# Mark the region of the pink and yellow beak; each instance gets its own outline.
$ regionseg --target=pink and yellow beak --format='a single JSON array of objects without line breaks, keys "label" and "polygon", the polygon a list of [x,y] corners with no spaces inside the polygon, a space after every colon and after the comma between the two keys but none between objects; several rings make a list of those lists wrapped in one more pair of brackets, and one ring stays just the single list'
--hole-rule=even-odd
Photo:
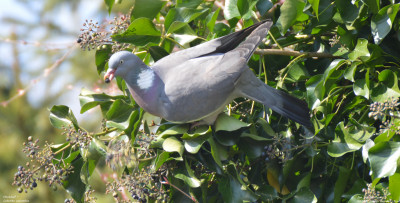
[{"label": "pink and yellow beak", "polygon": [[114,78],[115,71],[117,70],[113,69],[108,69],[108,70],[104,76],[104,80],[107,84],[108,83]]}]

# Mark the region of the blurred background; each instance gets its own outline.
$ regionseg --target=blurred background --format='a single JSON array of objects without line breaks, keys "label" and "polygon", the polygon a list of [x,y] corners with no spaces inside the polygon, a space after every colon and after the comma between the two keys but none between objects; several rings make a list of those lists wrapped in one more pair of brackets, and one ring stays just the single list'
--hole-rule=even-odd
[{"label": "blurred background", "polygon": [[[10,200],[29,200],[29,202],[62,202],[70,196],[62,189],[55,192],[44,183],[40,182],[35,190],[19,194],[16,186],[12,186],[13,178],[19,165],[25,165],[28,159],[22,152],[23,144],[30,135],[34,140],[39,139],[42,146],[45,140],[51,143],[61,143],[66,141],[61,131],[51,127],[49,120],[49,109],[54,105],[66,105],[72,108],[73,112],[83,127],[90,131],[95,132],[100,129],[100,113],[98,109],[81,114],[78,97],[82,88],[98,92],[109,91],[110,87],[104,84],[97,72],[94,60],[94,51],[82,51],[76,42],[84,22],[91,19],[100,23],[111,19],[119,13],[125,13],[129,11],[132,1],[124,1],[123,3],[114,5],[113,12],[109,16],[103,0],[57,0],[1,0],[0,5],[0,142],[0,197],[3,202]],[[94,174],[93,181],[101,181],[98,173]],[[107,202],[110,200],[99,198],[100,202]],[[97,191],[105,188],[93,188]]]}]

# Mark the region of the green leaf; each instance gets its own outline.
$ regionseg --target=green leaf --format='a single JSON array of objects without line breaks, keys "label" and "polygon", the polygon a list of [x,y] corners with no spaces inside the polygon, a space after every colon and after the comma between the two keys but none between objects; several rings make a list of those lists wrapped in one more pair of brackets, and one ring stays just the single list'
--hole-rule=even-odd
[{"label": "green leaf", "polygon": [[179,125],[175,125],[170,128],[169,128],[161,133],[159,136],[160,137],[165,138],[172,135],[182,135],[186,133],[189,129],[189,126],[185,124],[181,124]]},{"label": "green leaf", "polygon": [[84,195],[86,187],[84,183],[82,181],[80,176],[82,167],[84,164],[82,157],[78,159],[73,161],[72,164],[74,171],[67,176],[67,179],[62,182],[63,186],[66,190],[77,203],[82,203],[84,198]]},{"label": "green leaf", "polygon": [[246,201],[255,202],[257,199],[255,195],[249,191],[245,189],[241,189],[243,188],[241,183],[234,177],[230,175],[221,178],[221,181],[219,185],[218,183],[218,190],[221,195],[222,195],[224,202],[230,202],[235,203],[242,202]]},{"label": "green leaf", "polygon": [[398,80],[397,75],[390,70],[386,69],[379,74],[378,78],[381,82],[374,87],[371,91],[371,99],[375,102],[384,102],[387,100],[392,99],[390,98],[400,97],[400,91],[398,85]]},{"label": "green leaf", "polygon": [[[112,51],[111,46],[107,45],[104,45],[102,47],[101,49],[97,49],[95,55],[95,62],[97,69],[98,74],[106,70],[106,66],[107,62],[110,57],[112,53]],[[104,46],[104,49],[103,47]]]},{"label": "green leaf", "polygon": [[81,112],[81,114],[99,105],[105,105],[103,104],[111,105],[112,102],[117,99],[121,99],[125,96],[112,96],[102,93],[101,94],[95,93],[85,89],[82,89],[82,90],[79,96],[79,100],[81,108],[80,114]]},{"label": "green leaf", "polygon": [[229,116],[225,114],[220,114],[215,123],[215,130],[218,131],[234,131],[244,127],[248,127],[250,124],[245,123],[239,120]]},{"label": "green leaf", "polygon": [[168,152],[175,152],[179,153],[180,156],[181,157],[176,160],[183,160],[182,157],[184,151],[184,147],[181,141],[180,141],[175,137],[171,136],[171,137],[166,138],[162,145],[163,149]]},{"label": "green leaf", "polygon": [[399,200],[400,202],[400,173],[396,173],[389,177],[389,191],[391,195],[391,199],[398,202]]},{"label": "green leaf", "polygon": [[386,177],[394,175],[397,168],[397,166],[400,156],[400,143],[396,142],[380,142],[368,150],[370,165],[371,165],[371,169],[375,178],[379,178]]},{"label": "green leaf", "polygon": [[155,60],[153,61],[157,61],[164,57],[169,55],[169,54],[164,48],[157,46],[152,46],[149,48],[149,52],[152,57]]},{"label": "green leaf", "polygon": [[160,42],[161,32],[157,30],[155,26],[151,20],[147,18],[138,18],[133,21],[129,26],[125,32],[121,34],[116,34],[111,36],[113,40],[117,41],[121,43],[128,43],[132,44],[136,46],[144,46],[150,43],[154,43],[157,44]]},{"label": "green leaf", "polygon": [[175,175],[175,179],[176,178],[183,180],[186,184],[192,188],[198,188],[201,184],[199,179],[195,177],[193,170],[191,169],[186,160],[185,161],[186,171],[184,172],[179,172]]},{"label": "green leaf", "polygon": [[215,23],[218,17],[220,10],[219,6],[217,9],[217,10],[209,14],[206,19],[207,25],[208,28],[210,32],[213,32],[215,25]]},{"label": "green leaf", "polygon": [[131,19],[135,19],[143,17],[147,18],[151,20],[155,18],[156,16],[160,11],[165,2],[166,1],[158,0],[135,0],[133,9],[131,13]]},{"label": "green leaf", "polygon": [[183,25],[188,23],[199,17],[208,11],[208,9],[203,9],[199,10],[190,8],[173,8],[169,10],[164,22],[165,28],[169,32],[167,33],[172,33],[176,30],[181,29],[179,28],[175,28],[170,30],[170,26],[175,22],[181,22],[185,24],[181,24],[183,28]]},{"label": "green leaf", "polygon": [[203,143],[207,140],[212,136],[212,132],[211,127],[207,128],[204,125],[203,127],[197,128],[195,132],[192,134],[185,133],[182,137],[181,139],[184,141],[184,145],[187,152],[194,154],[198,152],[200,149]]},{"label": "green leaf", "polygon": [[107,5],[108,9],[109,16],[111,13],[111,11],[114,4],[115,0],[104,0],[106,5]]},{"label": "green leaf", "polygon": [[306,5],[304,1],[300,0],[286,0],[280,8],[281,14],[278,20],[282,26],[281,31],[282,33],[286,33],[287,29],[289,29],[298,19],[303,13],[303,10],[305,6]]},{"label": "green leaf", "polygon": [[351,23],[357,19],[359,12],[359,8],[355,5],[353,4],[354,2],[347,0],[336,0],[335,3],[336,6],[339,12],[341,20],[347,23]]},{"label": "green leaf", "polygon": [[362,152],[363,162],[366,163],[368,159],[368,153],[369,149],[373,147],[375,144],[372,140],[368,139],[365,144],[364,144],[362,148]]},{"label": "green leaf", "polygon": [[110,108],[106,114],[105,118],[107,119],[107,126],[119,128],[119,129],[124,130],[129,127],[129,118],[134,109],[134,108],[122,100],[121,99],[117,99],[110,107]]},{"label": "green leaf", "polygon": [[353,86],[353,90],[355,95],[362,96],[366,98],[367,99],[369,99],[369,95],[370,95],[369,89],[366,83],[365,79],[358,79],[354,82]]},{"label": "green leaf", "polygon": [[400,4],[396,4],[394,5],[390,5],[386,6],[380,10],[377,14],[372,17],[371,24],[371,32],[374,38],[374,39],[375,44],[380,44],[381,42],[391,30],[396,16],[399,9]]},{"label": "green leaf", "polygon": [[334,187],[334,202],[340,202],[342,198],[342,194],[343,194],[348,184],[349,178],[351,174],[351,170],[347,168],[341,166],[340,168],[339,166],[339,176],[336,181]]},{"label": "green leaf", "polygon": [[261,0],[257,1],[256,7],[259,12],[261,16],[264,16],[267,11],[273,7],[273,3],[269,0]]},{"label": "green leaf", "polygon": [[73,126],[77,131],[79,128],[78,123],[72,111],[69,107],[62,105],[54,105],[50,110],[50,123],[55,127],[61,129],[64,127],[66,127]]},{"label": "green leaf", "polygon": [[157,153],[159,154],[156,159],[155,164],[156,162],[155,167],[155,169],[153,170],[157,171],[167,160],[168,162],[168,160],[170,156],[169,157],[169,152],[161,151],[163,152],[159,153],[161,150],[160,151],[159,149]]},{"label": "green leaf", "polygon": [[240,17],[240,13],[237,4],[238,4],[238,0],[227,0],[225,1],[224,18],[227,20],[234,19],[232,18]]},{"label": "green leaf", "polygon": [[248,12],[249,8],[249,4],[248,0],[237,0],[237,7],[239,12],[241,16],[243,16]]},{"label": "green leaf", "polygon": [[357,44],[354,50],[348,55],[350,60],[353,61],[355,61],[359,59],[360,57],[360,59],[365,61],[369,59],[370,55],[367,45],[368,45],[368,40],[366,39],[359,38],[357,42]]},{"label": "green leaf", "polygon": [[345,70],[344,77],[344,78],[353,82],[355,81],[354,79],[354,75],[355,75],[358,63],[351,63],[350,67],[349,67]]},{"label": "green leaf", "polygon": [[226,148],[223,146],[219,144],[212,138],[214,137],[211,137],[207,140],[209,144],[210,144],[212,157],[213,157],[215,162],[221,167],[222,167],[222,161],[225,160],[226,160],[227,154]]},{"label": "green leaf", "polygon": [[303,187],[298,191],[291,202],[296,203],[304,203],[302,202],[316,203],[317,201],[317,199],[312,191],[307,187]]},{"label": "green leaf", "polygon": [[314,11],[317,18],[318,20],[319,18],[319,4],[320,0],[308,0],[308,1],[311,5],[311,6]]},{"label": "green leaf", "polygon": [[355,151],[360,149],[364,144],[375,132],[375,128],[364,125],[358,124],[356,121],[352,120],[353,125],[349,127],[345,127],[343,122],[341,122],[336,126],[335,131],[335,138],[328,146],[328,154],[333,157],[340,157],[349,152]]},{"label": "green leaf", "polygon": [[368,6],[370,11],[375,14],[378,13],[378,12],[380,8],[380,1],[378,0],[363,0],[364,3]]},{"label": "green leaf", "polygon": [[97,160],[101,158],[101,157],[105,157],[107,152],[107,147],[104,143],[96,138],[93,138],[88,147],[87,154],[81,154],[85,159],[86,160],[88,159],[93,160]]},{"label": "green leaf", "polygon": [[98,160],[89,160],[85,162],[84,163],[81,169],[80,173],[80,177],[83,183],[87,185],[88,183],[89,185],[89,180],[93,172],[96,167]]}]

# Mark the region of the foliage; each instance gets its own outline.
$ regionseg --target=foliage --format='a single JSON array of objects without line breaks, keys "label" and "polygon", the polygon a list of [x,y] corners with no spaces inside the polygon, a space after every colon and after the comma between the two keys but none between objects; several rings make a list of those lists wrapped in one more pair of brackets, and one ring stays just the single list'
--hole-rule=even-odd
[{"label": "foliage", "polygon": [[[88,181],[100,159],[105,159],[108,165],[120,172],[115,181],[107,184],[107,191],[118,201],[146,201],[167,200],[178,202],[190,199],[195,202],[289,201],[296,202],[339,202],[345,200],[356,202],[365,200],[400,201],[400,175],[398,165],[400,158],[400,124],[399,103],[400,91],[398,86],[399,66],[399,20],[397,16],[400,4],[375,1],[286,0],[282,3],[266,0],[226,0],[223,9],[220,2],[178,0],[171,2],[152,0],[151,6],[144,0],[136,0],[129,18],[123,16],[117,20],[125,21],[114,25],[130,25],[106,30],[91,30],[77,40],[86,47],[96,47],[96,63],[99,74],[107,68],[107,60],[113,52],[124,49],[132,50],[149,65],[173,51],[176,47],[187,48],[234,31],[238,27],[246,27],[270,16],[275,23],[261,49],[280,47],[279,55],[254,55],[249,62],[250,68],[269,85],[281,89],[306,100],[312,112],[313,129],[307,129],[265,108],[261,105],[242,98],[236,100],[228,107],[227,114],[220,116],[213,127],[201,126],[192,130],[188,124],[173,124],[143,112],[130,96],[123,81],[117,78],[117,85],[123,93],[120,97],[83,91],[79,98],[83,113],[99,105],[105,122],[101,133],[85,132],[67,106],[54,106],[50,111],[50,120],[53,125],[66,131],[67,142],[59,145],[48,145],[53,149],[53,162],[48,164],[73,171],[60,180],[62,184],[76,202],[88,201],[86,193],[91,192]],[[111,12],[114,1],[106,1],[108,7]],[[313,52],[325,53],[316,57],[310,57]],[[35,181],[37,174],[33,173],[30,180]],[[22,178],[16,174],[17,184]],[[301,53],[295,56],[291,53]]]}]

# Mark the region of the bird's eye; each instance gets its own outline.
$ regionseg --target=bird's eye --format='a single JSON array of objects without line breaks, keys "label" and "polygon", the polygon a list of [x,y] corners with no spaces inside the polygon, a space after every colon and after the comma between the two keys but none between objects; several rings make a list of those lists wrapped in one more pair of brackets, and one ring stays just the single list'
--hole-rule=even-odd
[{"label": "bird's eye", "polygon": [[123,64],[125,62],[122,60],[120,60],[120,64]]}]

